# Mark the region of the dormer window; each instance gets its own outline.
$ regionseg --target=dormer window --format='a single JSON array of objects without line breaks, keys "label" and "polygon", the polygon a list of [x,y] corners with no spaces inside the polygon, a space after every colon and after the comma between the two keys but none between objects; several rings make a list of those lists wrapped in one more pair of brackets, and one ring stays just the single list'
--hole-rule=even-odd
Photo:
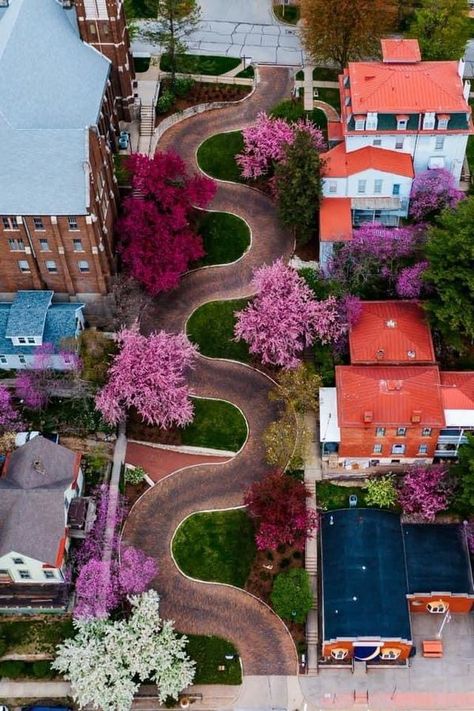
[{"label": "dormer window", "polygon": [[366,126],[367,130],[376,130],[377,128],[378,120],[378,116],[376,112],[368,112]]},{"label": "dormer window", "polygon": [[424,114],[423,127],[424,130],[433,130],[435,126],[435,116],[434,112],[428,112]]},{"label": "dormer window", "polygon": [[407,130],[407,128],[409,117],[408,115],[398,115],[396,116],[397,120],[397,130]]},{"label": "dormer window", "polygon": [[355,130],[357,131],[364,130],[365,128],[365,116],[360,116],[360,115],[355,117]]},{"label": "dormer window", "polygon": [[438,118],[438,126],[437,126],[439,130],[446,130],[448,129],[448,125],[450,118],[450,116],[445,114],[439,114],[437,118]]}]

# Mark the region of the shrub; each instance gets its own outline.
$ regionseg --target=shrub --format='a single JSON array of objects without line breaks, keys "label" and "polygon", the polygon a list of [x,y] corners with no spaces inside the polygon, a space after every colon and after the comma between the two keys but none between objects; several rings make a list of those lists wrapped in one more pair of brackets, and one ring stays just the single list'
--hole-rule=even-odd
[{"label": "shrub", "polygon": [[276,576],[271,597],[272,606],[277,614],[284,619],[300,623],[304,623],[313,603],[313,595],[311,589],[309,575],[304,569],[299,568],[295,568]]},{"label": "shrub", "polygon": [[41,660],[32,663],[31,668],[31,675],[38,679],[46,678],[50,678],[54,676],[54,673],[51,668],[50,662],[47,660]]},{"label": "shrub", "polygon": [[376,476],[369,479],[366,488],[366,504],[369,506],[377,506],[381,508],[392,508],[397,502],[397,493],[393,478],[390,474],[385,476]]},{"label": "shrub", "polygon": [[4,637],[0,637],[0,657],[4,655],[7,651],[9,646],[5,638]]},{"label": "shrub", "polygon": [[174,94],[178,97],[183,97],[187,95],[191,90],[195,84],[194,80],[190,77],[183,77],[181,78],[176,78],[173,87]]},{"label": "shrub", "polygon": [[0,662],[0,678],[4,677],[12,679],[20,678],[25,676],[26,670],[26,666],[24,662],[15,660],[9,660],[7,661]]},{"label": "shrub", "polygon": [[162,114],[166,113],[171,110],[175,101],[175,97],[173,93],[169,90],[165,90],[158,100],[156,106],[156,111],[158,114]]},{"label": "shrub", "polygon": [[125,482],[133,485],[137,485],[144,481],[146,474],[145,470],[141,467],[130,468],[126,466],[124,476]]}]

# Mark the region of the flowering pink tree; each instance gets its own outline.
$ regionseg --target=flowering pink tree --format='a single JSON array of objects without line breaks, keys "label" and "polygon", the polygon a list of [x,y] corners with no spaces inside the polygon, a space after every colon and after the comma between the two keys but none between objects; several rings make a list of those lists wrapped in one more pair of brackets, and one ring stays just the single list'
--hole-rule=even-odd
[{"label": "flowering pink tree", "polygon": [[19,413],[13,405],[11,394],[9,390],[4,386],[0,386],[0,433],[9,432],[16,432],[22,429],[24,424]]},{"label": "flowering pink tree", "polygon": [[281,544],[291,545],[302,550],[308,537],[317,526],[317,513],[307,508],[306,501],[311,495],[304,483],[278,471],[269,474],[263,479],[251,485],[244,497],[244,503],[248,508],[250,516],[256,521],[257,530],[256,535],[256,542],[258,550],[275,549]]},{"label": "flowering pink tree", "polygon": [[287,368],[296,367],[299,363],[303,349],[318,339],[323,343],[330,343],[340,338],[342,330],[348,331],[348,324],[342,322],[338,301],[332,296],[321,302],[314,300],[312,291],[294,269],[285,265],[282,260],[277,260],[273,265],[260,267],[254,273],[252,287],[257,294],[246,308],[236,314],[235,336],[237,340],[244,339],[249,345],[250,352],[259,356],[265,364],[277,365]]},{"label": "flowering pink tree", "polygon": [[289,123],[283,119],[269,117],[265,112],[261,112],[258,116],[255,124],[243,130],[244,149],[242,153],[236,156],[236,161],[240,168],[244,178],[253,179],[268,173],[274,164],[283,160],[285,156],[285,146],[293,143],[297,131],[303,131],[309,134],[317,151],[322,152],[326,147],[322,131],[308,121],[301,119],[296,122]]},{"label": "flowering pink tree", "polygon": [[108,372],[108,382],[99,392],[96,398],[96,406],[108,423],[116,424],[123,419],[128,408],[134,407],[145,422],[166,428],[172,425],[184,426],[192,421],[193,409],[189,394],[189,389],[185,382],[185,371],[192,366],[197,349],[188,340],[184,334],[170,334],[163,331],[146,336],[140,334],[136,323],[131,329],[122,329],[116,336],[119,351],[114,357]]},{"label": "flowering pink tree", "polygon": [[45,408],[57,389],[61,386],[65,379],[77,373],[80,367],[80,360],[76,353],[56,348],[53,343],[46,342],[36,348],[31,366],[27,369],[21,371],[17,374],[15,385],[17,397],[21,399],[27,408],[37,410]]},{"label": "flowering pink tree", "polygon": [[206,177],[188,175],[183,161],[176,153],[155,153],[152,158],[142,154],[134,154],[127,160],[127,168],[132,176],[132,187],[135,194],[125,200],[123,206],[124,215],[117,225],[122,257],[132,276],[142,283],[151,295],[175,288],[181,275],[189,268],[189,264],[204,255],[202,239],[193,227],[193,214],[196,207],[206,208],[215,193],[215,183]]},{"label": "flowering pink tree", "polygon": [[417,222],[429,220],[446,208],[453,208],[464,197],[462,192],[457,189],[456,181],[453,175],[447,169],[431,169],[417,175],[414,180],[411,189],[409,215]]},{"label": "flowering pink tree", "polygon": [[425,238],[423,226],[409,226],[401,228],[391,228],[375,223],[368,223],[353,231],[353,239],[343,244],[335,251],[326,268],[326,275],[335,281],[346,291],[365,298],[384,298],[395,295],[395,285],[401,271],[416,262],[422,248]]},{"label": "flowering pink tree", "polygon": [[402,298],[409,299],[416,299],[420,297],[426,285],[423,279],[423,275],[428,267],[428,262],[424,260],[411,266],[403,268],[399,273],[397,278],[395,287],[397,295]]},{"label": "flowering pink tree", "polygon": [[398,500],[405,514],[418,514],[422,520],[434,521],[436,514],[446,509],[452,498],[454,491],[454,485],[448,474],[448,466],[440,464],[428,466],[413,464],[406,472],[399,485]]},{"label": "flowering pink tree", "polygon": [[132,595],[140,594],[146,591],[150,583],[157,574],[157,566],[155,560],[145,554],[140,550],[133,547],[128,547],[121,552],[120,561],[118,568],[118,582],[123,598]]}]

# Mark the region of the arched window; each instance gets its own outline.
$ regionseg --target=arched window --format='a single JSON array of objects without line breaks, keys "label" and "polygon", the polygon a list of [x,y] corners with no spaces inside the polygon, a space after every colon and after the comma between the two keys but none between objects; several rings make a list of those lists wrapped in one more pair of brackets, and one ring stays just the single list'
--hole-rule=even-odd
[{"label": "arched window", "polygon": [[450,607],[442,600],[432,601],[427,603],[426,608],[429,613],[436,614],[444,614]]},{"label": "arched window", "polygon": [[401,652],[401,650],[397,648],[391,648],[387,647],[382,649],[380,654],[380,658],[384,660],[395,660],[400,656]]},{"label": "arched window", "polygon": [[343,648],[336,648],[331,650],[331,657],[336,660],[342,660],[346,658],[348,654],[348,650]]}]

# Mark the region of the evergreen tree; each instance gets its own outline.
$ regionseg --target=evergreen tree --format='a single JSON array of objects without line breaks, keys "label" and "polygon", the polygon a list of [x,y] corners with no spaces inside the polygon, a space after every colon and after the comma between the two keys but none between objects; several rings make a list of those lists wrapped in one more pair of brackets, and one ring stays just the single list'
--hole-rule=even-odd
[{"label": "evergreen tree", "polygon": [[467,444],[461,446],[459,450],[459,463],[452,468],[457,480],[457,489],[455,497],[456,508],[467,514],[471,514],[474,510],[474,437],[468,434],[468,440]]}]

